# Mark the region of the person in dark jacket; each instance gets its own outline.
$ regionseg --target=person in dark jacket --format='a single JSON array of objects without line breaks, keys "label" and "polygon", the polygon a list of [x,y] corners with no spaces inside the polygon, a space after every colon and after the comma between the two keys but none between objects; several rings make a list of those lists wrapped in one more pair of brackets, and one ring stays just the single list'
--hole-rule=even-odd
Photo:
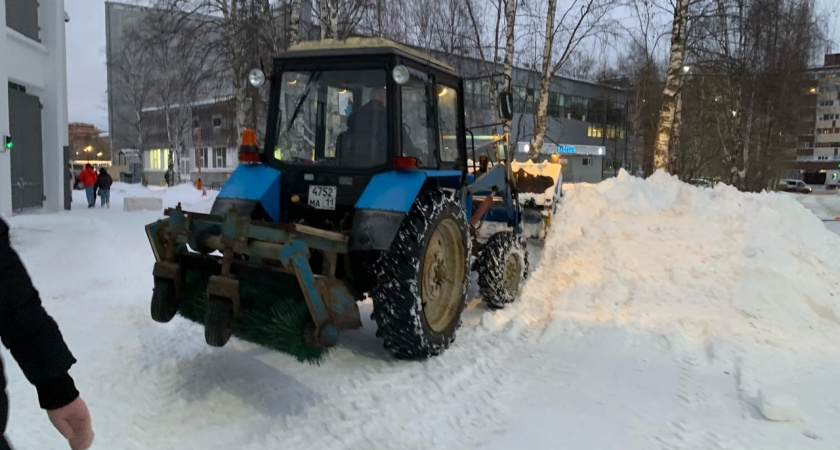
[{"label": "person in dark jacket", "polygon": [[95,185],[101,199],[101,207],[110,207],[110,189],[113,182],[112,178],[106,171],[105,167],[100,167],[99,174]]},{"label": "person in dark jacket", "polygon": [[[68,371],[76,361],[66,345],[56,323],[42,306],[39,295],[17,253],[11,246],[8,225],[0,218],[0,338],[20,367],[26,378],[37,390],[40,407],[45,410],[52,424],[66,439],[73,450],[90,448],[93,438],[90,415],[86,403],[82,400]],[[5,437],[9,405],[5,390],[6,382],[0,361],[0,450],[9,450],[10,446]]]}]

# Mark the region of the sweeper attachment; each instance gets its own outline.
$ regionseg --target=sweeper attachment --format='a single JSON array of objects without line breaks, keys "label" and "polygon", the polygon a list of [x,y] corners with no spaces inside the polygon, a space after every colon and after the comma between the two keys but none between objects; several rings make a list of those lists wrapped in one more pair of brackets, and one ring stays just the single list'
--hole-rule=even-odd
[{"label": "sweeper attachment", "polygon": [[[382,38],[302,43],[276,59],[269,77],[256,69],[250,78],[255,87],[270,79],[270,102],[263,148],[259,148],[254,130],[243,132],[238,166],[224,186],[208,214],[185,211],[180,204],[165,211],[166,218],[145,226],[156,259],[151,312],[154,321],[169,322],[177,313],[204,325],[206,343],[222,347],[232,335],[290,354],[302,361],[318,362],[338,341],[342,331],[362,327],[358,302],[371,297],[375,323],[386,348],[399,358],[420,359],[442,353],[454,340],[466,303],[471,266],[476,260],[481,295],[490,307],[501,308],[514,300],[528,271],[528,252],[522,233],[522,211],[506,135],[494,138],[493,150],[497,163],[490,168],[468,163],[462,81],[450,66]],[[500,222],[504,229],[482,243],[476,230],[483,222]],[[510,104],[510,93],[504,93],[500,102]],[[501,117],[510,120],[509,109]]]}]

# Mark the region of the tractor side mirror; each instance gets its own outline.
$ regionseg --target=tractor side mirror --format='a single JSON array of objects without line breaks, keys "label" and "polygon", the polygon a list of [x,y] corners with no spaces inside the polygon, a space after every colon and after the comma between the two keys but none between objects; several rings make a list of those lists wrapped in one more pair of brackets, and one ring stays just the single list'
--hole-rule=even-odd
[{"label": "tractor side mirror", "polygon": [[506,121],[512,120],[513,116],[513,97],[511,92],[508,91],[504,91],[499,94],[499,109],[498,113],[500,118]]}]

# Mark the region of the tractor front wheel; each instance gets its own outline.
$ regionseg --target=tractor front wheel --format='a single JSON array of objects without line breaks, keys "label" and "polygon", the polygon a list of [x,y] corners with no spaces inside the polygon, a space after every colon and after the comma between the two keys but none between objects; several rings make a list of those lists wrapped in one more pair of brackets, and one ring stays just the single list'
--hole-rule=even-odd
[{"label": "tractor front wheel", "polygon": [[208,345],[216,347],[223,347],[231,337],[232,333],[234,317],[232,300],[226,298],[215,296],[209,296],[207,304],[205,319],[205,340]]},{"label": "tractor front wheel", "polygon": [[513,302],[518,294],[521,286],[528,273],[529,266],[527,245],[525,239],[510,232],[498,232],[489,238],[478,258],[478,277],[479,291],[485,302],[491,309],[500,309]]},{"label": "tractor front wheel", "polygon": [[162,323],[166,323],[172,320],[178,311],[179,303],[176,291],[175,282],[170,279],[155,277],[154,282],[154,287],[151,305],[151,315],[153,320]]},{"label": "tractor front wheel", "polygon": [[454,340],[467,299],[470,246],[466,215],[460,204],[439,189],[426,189],[418,195],[408,215],[404,220],[388,252],[382,255],[375,265],[377,282],[371,293],[374,308],[372,317],[377,323],[379,336],[383,338],[385,347],[400,359],[423,359],[442,353]]}]

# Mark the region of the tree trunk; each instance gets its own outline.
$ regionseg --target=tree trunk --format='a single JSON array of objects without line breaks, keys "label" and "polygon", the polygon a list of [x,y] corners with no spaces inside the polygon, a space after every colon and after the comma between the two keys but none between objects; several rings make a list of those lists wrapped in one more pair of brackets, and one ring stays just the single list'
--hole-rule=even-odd
[{"label": "tree trunk", "polygon": [[749,106],[747,110],[746,125],[746,129],[742,154],[743,163],[742,170],[739,174],[741,185],[743,190],[749,190],[751,187],[748,177],[750,166],[750,151],[751,137],[753,130],[753,115],[755,91],[754,87],[751,87],[751,94]]},{"label": "tree trunk", "polygon": [[[682,93],[678,91],[675,101],[675,110],[672,124],[671,137],[669,148],[672,152],[671,159],[673,165],[673,161],[679,161],[682,163],[676,166],[677,174],[685,167],[686,156],[684,152],[681,152],[680,145],[680,136],[682,121],[681,115],[683,103],[682,100]],[[675,166],[671,165],[671,171],[675,170]]]},{"label": "tree trunk", "polygon": [[321,39],[337,39],[338,0],[321,0],[319,7],[319,19],[321,27]]},{"label": "tree trunk", "polygon": [[[505,89],[509,92],[511,91],[513,68],[514,38],[516,11],[516,0],[506,0],[505,7],[506,33],[506,51],[504,61]],[[511,132],[511,121],[504,121],[504,133],[509,136]]]},{"label": "tree trunk", "polygon": [[235,110],[234,122],[236,133],[235,140],[237,140],[244,130],[248,114],[247,105],[249,101],[247,93],[247,86],[245,82],[245,74],[241,67],[235,67],[233,71],[234,96]]},{"label": "tree trunk", "polygon": [[663,104],[660,114],[654,150],[654,170],[663,169],[668,171],[669,155],[669,145],[671,140],[672,124],[679,119],[675,117],[677,91],[680,86],[680,72],[683,68],[685,44],[685,35],[689,0],[677,0],[674,13],[669,64],[665,87],[663,91]]},{"label": "tree trunk", "polygon": [[547,127],[547,108],[550,92],[550,84],[552,76],[552,66],[551,61],[552,49],[554,38],[554,29],[555,13],[557,0],[548,0],[548,9],[546,19],[545,33],[540,90],[540,94],[536,114],[536,124],[533,138],[530,143],[529,158],[535,162],[543,146],[545,136]]},{"label": "tree trunk", "polygon": [[300,25],[301,0],[292,0],[291,4],[290,23],[290,35],[289,46],[299,43]]}]

